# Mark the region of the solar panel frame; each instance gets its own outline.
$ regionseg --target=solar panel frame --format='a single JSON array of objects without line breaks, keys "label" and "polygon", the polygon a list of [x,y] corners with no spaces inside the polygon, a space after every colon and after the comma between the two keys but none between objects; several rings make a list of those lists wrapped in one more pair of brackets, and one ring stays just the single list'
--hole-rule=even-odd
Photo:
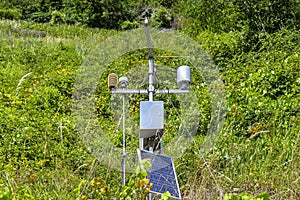
[{"label": "solar panel frame", "polygon": [[168,191],[173,199],[181,199],[181,196],[179,186],[175,169],[172,158],[168,156],[157,154],[154,153],[149,151],[143,150],[140,151],[141,158],[142,160],[146,159],[150,159],[151,163],[151,168],[147,169],[148,177],[153,185],[151,189],[150,188],[150,192],[158,194],[162,194]]}]

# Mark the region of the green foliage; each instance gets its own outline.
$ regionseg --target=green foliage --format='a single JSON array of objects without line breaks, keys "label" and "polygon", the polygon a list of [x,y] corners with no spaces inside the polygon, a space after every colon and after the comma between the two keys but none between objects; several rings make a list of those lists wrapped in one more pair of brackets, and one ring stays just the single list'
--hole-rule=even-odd
[{"label": "green foliage", "polygon": [[10,1],[4,1],[0,2],[0,19],[8,19],[13,20],[13,19],[17,20],[21,18],[22,14],[21,16],[20,10],[16,8],[12,5]]},{"label": "green foliage", "polygon": [[257,32],[262,32],[273,33],[283,28],[299,29],[299,22],[300,8],[299,1],[295,0],[279,1],[281,0],[265,0],[263,1],[257,0],[255,1],[236,1],[237,5],[241,9],[243,13],[245,13],[244,17],[248,20],[249,31],[254,34]]},{"label": "green foliage", "polygon": [[5,188],[0,188],[0,200],[10,200],[11,198],[11,193],[8,187],[3,187]]},{"label": "green foliage", "polygon": [[[47,24],[19,21],[1,21],[0,26],[0,158],[0,198],[31,199],[75,199],[84,191],[81,198],[113,197],[117,194],[134,198],[143,194],[149,185],[138,186],[140,182],[147,183],[144,173],[133,174],[123,189],[119,190],[120,173],[100,165],[93,171],[93,162],[94,158],[90,155],[74,129],[71,106],[72,87],[79,65],[97,43],[118,32],[98,29],[90,29],[83,26],[67,26],[62,23],[89,25],[94,26],[97,21],[109,24],[110,20],[122,24],[124,29],[132,28],[138,25],[138,19],[132,16],[143,12],[145,8],[158,9],[155,21],[159,22],[162,16],[166,23],[157,26],[169,26],[170,19],[178,17],[173,11],[176,4],[166,1],[144,3],[140,2],[131,2],[131,12],[124,18],[119,18],[118,10],[122,5],[110,4],[102,7],[103,1],[81,3],[76,1],[64,1],[65,7],[57,1],[17,1],[21,4],[17,6],[15,0],[3,5],[22,14],[22,18],[30,19],[41,22],[52,22]],[[266,20],[268,31],[261,31],[261,27],[253,27],[253,34],[248,34],[250,21],[259,19],[255,16],[244,19],[246,10],[236,11],[235,2],[227,4],[217,1],[211,5],[214,10],[223,11],[215,16],[206,9],[201,13],[211,17],[206,19],[198,12],[196,4],[190,1],[191,16],[184,15],[188,28],[184,31],[192,34],[212,57],[220,71],[226,88],[227,106],[227,115],[222,132],[216,144],[204,160],[198,151],[205,137],[210,118],[210,101],[207,88],[201,81],[201,74],[193,71],[193,81],[200,103],[201,117],[195,143],[175,162],[182,193],[192,199],[218,199],[218,187],[211,174],[212,172],[221,189],[229,193],[246,191],[252,194],[263,191],[282,199],[299,199],[299,142],[300,118],[299,97],[300,83],[299,32],[290,26],[289,20],[283,20],[283,26],[272,26],[272,19],[281,19],[277,9],[273,14],[278,17]],[[110,68],[99,80],[99,87],[107,88],[106,75],[113,71],[119,74],[125,74],[136,67],[147,65],[147,50],[130,52],[112,63]],[[109,105],[111,97],[107,90],[98,91],[95,107],[100,121],[108,135],[115,127]],[[180,123],[173,106],[177,108],[179,103],[175,96],[161,97],[166,107],[166,129],[164,140],[166,145],[174,136]],[[144,98],[133,94],[130,98],[132,103],[128,110],[129,116],[138,121],[138,102]],[[155,62],[159,66],[176,66],[186,63],[184,59],[157,58]],[[11,30],[38,30],[46,32],[46,37],[16,34]],[[267,194],[258,195],[254,198],[249,195],[229,195],[225,198],[238,199],[267,199]],[[127,135],[128,151],[134,151],[138,145],[135,135]],[[122,137],[120,131],[111,137],[116,146],[122,146]],[[155,49],[155,55],[173,56],[173,54]],[[279,10],[285,11],[281,14],[291,20],[286,10],[288,6],[284,5]],[[260,11],[268,5],[263,1],[257,5]],[[100,6],[98,11],[91,13],[91,7]],[[296,16],[297,5],[291,14]],[[209,5],[209,1],[204,1],[200,4]],[[189,20],[194,17],[194,25]],[[267,14],[273,15],[270,9]],[[271,8],[275,8],[275,4],[271,4]],[[234,29],[230,24],[237,25]]]},{"label": "green foliage", "polygon": [[254,197],[251,195],[246,193],[242,193],[238,195],[231,194],[227,194],[224,196],[224,200],[270,200],[270,195],[268,193],[264,192],[264,193],[259,194],[255,197]]},{"label": "green foliage", "polygon": [[146,178],[147,174],[148,173],[144,170],[138,169],[136,173],[132,175],[131,176],[127,184],[123,186],[122,187],[120,193],[117,193],[117,197],[121,199],[147,199],[147,197],[149,193],[152,186],[152,184],[148,178]]},{"label": "green foliage", "polygon": [[151,17],[151,26],[161,28],[171,28],[172,19],[172,15],[166,8],[162,7],[160,8],[158,8],[154,9],[154,10]]},{"label": "green foliage", "polygon": [[[107,1],[99,0],[75,0],[71,1],[67,0],[57,0],[53,1],[47,0],[26,0],[22,1],[15,0],[11,1],[5,1],[0,4],[0,17],[8,19],[22,19],[45,23],[45,22],[74,24],[94,27],[122,29],[135,28],[137,23],[141,23],[145,15],[151,16],[153,22],[152,26],[162,28],[184,28],[190,34],[194,36],[205,30],[216,32],[245,31],[245,39],[252,45],[257,42],[257,33],[262,32],[273,33],[283,28],[290,29],[299,29],[300,9],[300,5],[298,0],[294,0],[282,1],[278,0],[274,1],[267,0],[261,1],[257,0],[253,1],[232,0],[228,1],[220,0],[206,0],[196,1],[192,0],[182,1],[165,1],[159,0],[141,1],[125,0],[127,1],[105,0]],[[249,48],[249,45],[244,48]]]},{"label": "green foliage", "polygon": [[194,37],[198,35],[203,31],[210,31],[216,33],[242,31],[240,46],[240,50],[248,52],[255,46],[257,51],[260,48],[259,43],[261,36],[267,33],[274,33],[282,29],[295,30],[299,30],[300,18],[300,5],[298,0],[291,0],[285,1],[275,0],[277,1],[263,0],[250,1],[234,0],[227,1],[219,0],[215,1],[211,0],[206,0],[196,1],[191,0],[187,1],[182,1],[178,4],[180,8],[175,11],[177,16],[181,17],[180,21],[183,21],[185,28],[185,32]]},{"label": "green foliage", "polygon": [[120,199],[146,199],[151,189],[152,185],[147,178],[147,171],[137,168],[136,172],[131,175],[125,185],[123,185],[118,190],[118,187],[112,187],[104,181],[102,177],[94,178],[91,181],[87,182],[87,180],[82,180],[78,186],[78,187],[73,190],[74,197],[81,199],[91,199],[89,198],[98,199],[111,199],[115,198]]},{"label": "green foliage", "polygon": [[205,0],[197,1],[189,0],[187,1],[182,1],[179,3],[180,11],[184,17],[186,22],[186,32],[193,36],[199,34],[202,30],[207,30],[215,32],[220,32],[225,31],[227,32],[235,30],[241,30],[245,25],[245,21],[243,17],[244,13],[240,11],[240,9],[235,5],[235,1],[225,1],[219,0],[215,1],[211,0]]},{"label": "green foliage", "polygon": [[172,6],[176,2],[172,1],[133,1],[129,0],[125,1],[121,1],[109,0],[105,1],[101,0],[83,0],[85,1],[79,0],[72,1],[66,0],[58,0],[54,1],[46,0],[33,0],[35,1],[27,0],[21,1],[13,0],[15,1],[5,2],[0,4],[0,17],[7,19],[18,19],[31,20],[35,22],[46,23],[62,23],[82,25],[93,27],[98,27],[110,29],[114,28],[117,29],[123,29],[136,28],[143,17],[143,12],[146,10],[150,10],[153,18],[153,26],[167,28],[171,27],[173,18],[170,11]]},{"label": "green foliage", "polygon": [[136,22],[124,21],[121,25],[121,29],[124,30],[132,29],[137,28],[139,27],[139,23],[135,21]]},{"label": "green foliage", "polygon": [[300,5],[298,0],[293,0],[283,1],[277,0],[275,1],[265,0],[263,1],[237,1],[237,6],[244,14],[243,20],[247,22],[243,36],[241,48],[245,51],[251,50],[254,46],[258,47],[256,50],[260,49],[259,42],[262,35],[265,35],[265,33],[274,33],[282,29],[299,30],[299,26],[300,22],[299,20],[300,12]]},{"label": "green foliage", "polygon": [[21,19],[21,15],[19,10],[15,9],[5,8],[1,8],[0,6],[0,18],[5,19],[9,19],[13,20],[14,19],[16,20]]},{"label": "green foliage", "polygon": [[171,200],[171,195],[168,191],[162,194],[160,199],[163,200]]},{"label": "green foliage", "polygon": [[[1,46],[0,77],[1,84],[0,89],[0,131],[1,157],[0,168],[1,178],[0,183],[9,188],[14,199],[45,199],[55,196],[65,196],[64,198],[71,199],[69,192],[88,171],[87,167],[92,158],[88,153],[74,129],[71,115],[71,103],[72,87],[77,69],[83,58],[88,52],[87,48],[92,47],[94,42],[102,40],[108,35],[104,32],[95,37],[91,36],[98,30],[87,30],[83,28],[73,28],[65,26],[55,27],[44,25],[20,22],[1,21],[0,42]],[[10,35],[5,34],[10,28],[44,30],[48,37],[40,38],[30,36]],[[79,36],[83,39],[88,38],[85,43],[69,43],[70,39]]]},{"label": "green foliage", "polygon": [[[231,42],[224,37],[216,38],[215,46],[207,46],[211,48],[212,55],[217,49],[214,59],[219,63],[218,65],[223,72],[223,76],[226,86],[228,106],[227,118],[223,133],[218,141],[223,141],[217,145],[217,156],[215,165],[218,166],[218,174],[224,177],[223,181],[231,187],[236,187],[236,184],[242,185],[243,191],[253,191],[253,194],[259,188],[268,188],[268,191],[272,191],[277,192],[279,188],[289,188],[278,183],[276,173],[285,174],[285,183],[295,179],[286,171],[293,171],[293,167],[299,163],[299,159],[295,159],[295,151],[299,151],[299,147],[294,143],[299,140],[295,136],[299,133],[299,104],[298,97],[299,85],[298,80],[300,72],[298,67],[300,62],[299,57],[299,31],[289,31],[284,29],[273,34],[262,34],[258,43],[258,50],[254,46],[251,52],[246,53],[235,49],[240,45]],[[234,49],[230,52],[236,52],[231,59],[225,60],[229,57],[224,55],[229,49]],[[283,198],[288,198],[292,194],[285,193]],[[226,49],[222,48],[225,44],[231,48]],[[234,37],[238,39],[232,42],[239,42],[238,37]],[[265,172],[272,169],[272,173]],[[298,187],[295,184],[291,187]],[[278,163],[283,164],[278,167]],[[219,37],[223,34],[217,34]]]}]

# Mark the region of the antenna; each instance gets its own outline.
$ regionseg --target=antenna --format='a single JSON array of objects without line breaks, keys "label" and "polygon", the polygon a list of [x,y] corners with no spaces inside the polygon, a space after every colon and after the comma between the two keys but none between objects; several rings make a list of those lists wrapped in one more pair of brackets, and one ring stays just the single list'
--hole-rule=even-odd
[{"label": "antenna", "polygon": [[[121,77],[119,80],[122,90],[117,88],[117,75],[113,73],[108,76],[108,84],[111,94],[119,94],[123,95],[123,144],[122,167],[122,184],[125,184],[125,170],[126,148],[125,121],[125,98],[126,94],[144,94],[148,95],[148,101],[140,101],[140,123],[139,146],[138,153],[140,150],[143,154],[153,157],[153,166],[161,166],[160,163],[156,163],[155,155],[153,151],[157,151],[160,156],[162,153],[162,139],[164,128],[164,101],[154,101],[154,94],[189,94],[189,85],[191,80],[190,76],[191,76],[190,68],[187,66],[181,66],[177,68],[177,85],[180,89],[171,89],[159,90],[155,88],[154,82],[156,70],[154,63],[153,50],[151,43],[149,24],[147,16],[145,19],[145,26],[149,60],[148,83],[148,89],[127,89],[128,81],[127,77]],[[172,196],[176,197],[180,197],[180,193],[178,184],[174,187],[174,184],[161,179],[152,180],[154,176],[150,176],[150,181],[159,185],[163,184],[165,187],[159,189],[153,185],[154,190],[151,192],[158,193],[162,193],[174,188]],[[159,169],[155,170],[159,175],[176,177],[176,175],[172,159],[166,156],[158,157],[159,158],[167,161],[165,166],[168,171]],[[158,141],[158,145],[154,148],[150,145],[151,141],[156,142]],[[149,194],[149,199],[152,199],[151,194]],[[169,175],[165,175],[167,171]]]}]

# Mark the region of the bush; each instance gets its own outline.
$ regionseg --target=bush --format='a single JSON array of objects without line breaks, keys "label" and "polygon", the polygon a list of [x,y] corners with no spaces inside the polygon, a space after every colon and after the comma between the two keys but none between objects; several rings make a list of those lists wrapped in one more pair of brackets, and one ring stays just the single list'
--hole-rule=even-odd
[{"label": "bush", "polygon": [[4,19],[17,20],[21,19],[21,15],[22,17],[20,10],[16,9],[6,8],[0,8],[0,19]]}]

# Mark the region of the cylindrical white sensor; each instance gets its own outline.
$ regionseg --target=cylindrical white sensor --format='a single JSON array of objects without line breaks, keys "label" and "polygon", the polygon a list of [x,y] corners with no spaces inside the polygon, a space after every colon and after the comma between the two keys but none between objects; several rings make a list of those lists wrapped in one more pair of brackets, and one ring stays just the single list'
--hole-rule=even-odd
[{"label": "cylindrical white sensor", "polygon": [[187,66],[181,66],[177,68],[177,85],[180,89],[184,90],[188,89],[188,87],[190,83],[191,79],[191,75],[190,68]]}]

